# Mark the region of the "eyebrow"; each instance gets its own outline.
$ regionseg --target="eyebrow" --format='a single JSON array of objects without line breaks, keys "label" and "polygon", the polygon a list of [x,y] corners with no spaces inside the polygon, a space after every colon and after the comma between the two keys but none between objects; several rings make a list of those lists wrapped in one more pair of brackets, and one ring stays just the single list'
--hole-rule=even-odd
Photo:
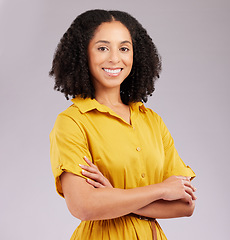
[{"label": "eyebrow", "polygon": [[[100,40],[95,43],[96,44],[101,43],[110,44],[110,42],[105,40]],[[119,44],[123,44],[127,43],[131,45],[133,44],[129,41],[127,40],[123,41]]]}]

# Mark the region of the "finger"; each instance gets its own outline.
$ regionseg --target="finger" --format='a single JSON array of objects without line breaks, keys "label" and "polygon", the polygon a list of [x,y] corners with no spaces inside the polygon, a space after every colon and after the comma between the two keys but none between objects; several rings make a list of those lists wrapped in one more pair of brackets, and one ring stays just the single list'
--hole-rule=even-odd
[{"label": "finger", "polygon": [[186,181],[190,181],[191,179],[191,177],[178,175],[179,176],[175,176],[178,178]]},{"label": "finger", "polygon": [[196,188],[191,184],[184,184],[187,186],[191,188],[194,193],[196,190]]},{"label": "finger", "polygon": [[185,189],[186,193],[187,193],[191,196],[192,200],[196,200],[197,198],[194,193],[192,189],[189,187],[185,187]]},{"label": "finger", "polygon": [[100,174],[100,171],[98,169],[85,165],[83,165],[79,164],[80,167],[85,170],[89,172]]},{"label": "finger", "polygon": [[183,184],[188,187],[190,187],[193,191],[194,193],[196,190],[196,189],[191,183],[191,181],[185,180],[183,180]]},{"label": "finger", "polygon": [[91,162],[85,155],[83,158],[88,165],[96,169],[98,169],[96,165]]},{"label": "finger", "polygon": [[92,180],[87,178],[86,180],[87,182],[88,183],[94,187],[97,188],[101,188],[105,187],[101,184]]},{"label": "finger", "polygon": [[93,167],[94,166],[95,166],[85,155],[83,158],[88,165]]},{"label": "finger", "polygon": [[190,196],[187,192],[184,199],[186,200],[184,201],[186,201],[190,204],[192,204],[192,199],[191,194]]},{"label": "finger", "polygon": [[88,172],[84,170],[82,170],[82,175],[83,175],[89,178],[102,184],[104,184],[104,177],[101,176],[101,175],[93,173]]}]

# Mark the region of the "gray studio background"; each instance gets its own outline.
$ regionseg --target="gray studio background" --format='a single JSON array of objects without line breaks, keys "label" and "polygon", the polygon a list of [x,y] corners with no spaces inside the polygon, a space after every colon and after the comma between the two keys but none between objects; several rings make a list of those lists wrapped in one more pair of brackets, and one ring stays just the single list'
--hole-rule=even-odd
[{"label": "gray studio background", "polygon": [[70,215],[63,199],[56,194],[49,158],[49,135],[57,115],[71,104],[61,93],[53,91],[53,80],[47,77],[56,45],[75,17],[85,10],[94,8],[117,9],[127,11],[137,18],[148,31],[158,48],[163,60],[163,72],[156,86],[156,92],[147,105],[161,115],[173,136],[180,155],[187,165],[191,166],[198,176],[193,182],[196,186],[198,199],[195,212],[192,218],[187,218],[159,221],[169,240],[216,239],[228,239],[230,234],[229,225],[230,208],[229,203],[229,155],[230,115],[229,111],[230,67],[230,27],[230,2],[226,0],[201,0],[197,1],[177,0],[110,1],[106,0],[89,1],[59,0],[0,0],[0,92],[1,96],[0,141],[0,192],[0,239],[5,240],[19,239],[24,240],[64,240],[69,238],[80,222]]}]

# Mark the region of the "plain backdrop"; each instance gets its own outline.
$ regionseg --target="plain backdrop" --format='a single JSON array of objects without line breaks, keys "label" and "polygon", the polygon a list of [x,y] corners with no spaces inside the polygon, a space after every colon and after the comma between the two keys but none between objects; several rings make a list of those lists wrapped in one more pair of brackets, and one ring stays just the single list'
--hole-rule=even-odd
[{"label": "plain backdrop", "polygon": [[229,91],[230,87],[230,0],[167,0],[163,1],[149,0],[136,1],[132,0],[114,1],[104,0],[90,1],[64,0],[0,0],[0,85],[1,107],[0,130],[0,188],[1,192],[0,203],[0,239],[5,240],[51,240],[68,240],[79,223],[68,211],[64,200],[56,194],[49,156],[49,135],[58,114],[71,104],[61,93],[53,91],[53,80],[48,75],[55,49],[59,40],[77,15],[89,9],[98,8],[124,10],[136,17],[147,30],[157,47],[162,57],[163,69],[161,76],[156,85],[156,90],[147,105],[161,115],[174,138],[177,150],[186,164],[192,167],[197,176],[194,182],[198,198],[194,215],[190,218],[159,220],[169,240],[216,239],[228,239],[230,234],[229,221],[230,210],[229,203],[229,169],[230,101]]}]

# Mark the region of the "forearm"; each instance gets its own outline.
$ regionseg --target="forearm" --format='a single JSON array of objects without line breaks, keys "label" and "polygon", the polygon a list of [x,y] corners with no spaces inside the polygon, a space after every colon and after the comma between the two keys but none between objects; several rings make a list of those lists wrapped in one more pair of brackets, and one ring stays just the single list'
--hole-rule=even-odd
[{"label": "forearm", "polygon": [[165,217],[169,218],[170,216],[174,217],[178,216],[177,208],[182,206],[175,202],[166,202],[162,205],[160,201],[152,205],[151,203],[161,199],[169,201],[180,199],[186,199],[192,206],[192,198],[194,201],[197,197],[193,194],[195,190],[187,177],[179,176],[172,176],[161,183],[132,189],[121,189],[110,187],[106,187],[96,188],[90,184],[84,179],[71,173],[63,173],[61,176],[61,180],[63,192],[68,207],[72,215],[82,220],[99,220],[116,218],[133,212],[144,216],[164,218],[160,213],[159,208],[168,213]]},{"label": "forearm", "polygon": [[192,205],[187,202],[183,200],[166,201],[164,200],[158,200],[156,201],[151,203],[142,208],[139,209],[133,212],[134,213],[143,216],[151,218],[158,218],[165,219],[169,218],[186,217],[191,216],[194,210],[195,206],[195,200],[192,201]]},{"label": "forearm", "polygon": [[[84,179],[69,173],[66,173],[62,178],[62,184],[63,190],[67,205],[72,215],[82,220],[95,220],[110,219],[122,216],[130,213],[147,205],[156,200],[161,199],[162,195],[162,190],[160,184],[157,184],[138,188],[130,189],[104,188],[95,188],[86,183]],[[74,188],[77,191],[73,191]]]},{"label": "forearm", "polygon": [[97,189],[93,189],[91,197],[88,198],[86,203],[89,207],[88,212],[90,213],[88,218],[91,220],[109,219],[118,217],[123,216],[132,212],[136,209],[142,208],[147,205],[156,200],[160,199],[161,195],[160,189],[158,189],[156,185],[152,186],[140,187],[142,188],[128,189],[127,190],[114,188],[112,189],[105,188]]}]

